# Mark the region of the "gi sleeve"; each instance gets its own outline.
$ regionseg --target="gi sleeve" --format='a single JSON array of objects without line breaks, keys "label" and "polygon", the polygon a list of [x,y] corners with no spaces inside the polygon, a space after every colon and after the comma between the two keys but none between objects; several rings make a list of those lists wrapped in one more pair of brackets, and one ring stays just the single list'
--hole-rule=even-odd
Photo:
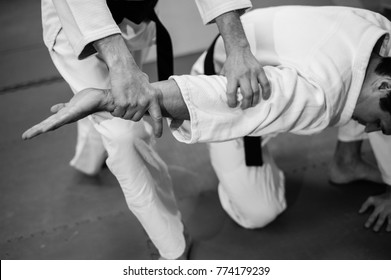
[{"label": "gi sleeve", "polygon": [[320,131],[329,125],[329,119],[326,109],[326,100],[324,91],[318,86],[308,81],[299,75],[295,69],[265,66],[265,71],[271,86],[271,97],[267,100],[262,100],[254,107],[243,110],[239,107],[231,108],[227,105],[226,89],[227,81],[225,77],[221,76],[172,76],[179,88],[190,115],[190,121],[180,121],[169,119],[169,126],[173,135],[178,141],[186,143],[209,142],[217,142],[230,140],[248,135],[253,136],[261,136],[285,132],[292,132],[298,134],[311,134]]},{"label": "gi sleeve", "polygon": [[204,24],[214,23],[215,18],[225,13],[235,10],[237,10],[243,13],[252,7],[252,4],[250,0],[195,0],[202,19]]},{"label": "gi sleeve", "polygon": [[96,52],[91,43],[97,40],[111,35],[121,33],[119,28],[115,22],[107,5],[105,0],[52,0],[61,22],[63,30],[65,33],[76,55],[80,60]]}]

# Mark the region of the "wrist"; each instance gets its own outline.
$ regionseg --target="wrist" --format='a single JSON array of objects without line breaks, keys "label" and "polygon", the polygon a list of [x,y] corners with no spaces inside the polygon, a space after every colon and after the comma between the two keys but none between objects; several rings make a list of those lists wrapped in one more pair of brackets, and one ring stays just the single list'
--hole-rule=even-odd
[{"label": "wrist", "polygon": [[246,55],[251,54],[251,49],[249,44],[247,43],[243,43],[237,42],[233,44],[227,44],[225,48],[226,48],[227,57],[228,56],[238,54],[242,56]]},{"label": "wrist", "polygon": [[115,108],[113,98],[111,91],[112,90],[107,89],[102,91],[102,96],[99,108],[100,110],[105,111],[112,112],[114,109]]},{"label": "wrist", "polygon": [[113,69],[120,69],[123,65],[131,66],[135,64],[133,59],[131,55],[121,34],[114,34],[98,40],[93,43],[94,48],[97,50],[98,54],[103,60],[111,71]]}]

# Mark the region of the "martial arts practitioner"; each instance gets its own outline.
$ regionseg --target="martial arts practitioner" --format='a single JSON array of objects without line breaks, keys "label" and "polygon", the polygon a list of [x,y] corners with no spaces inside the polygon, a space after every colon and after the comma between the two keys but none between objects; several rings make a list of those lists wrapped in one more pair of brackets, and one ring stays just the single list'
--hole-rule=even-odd
[{"label": "martial arts practitioner", "polygon": [[[256,157],[255,153],[260,152],[250,149],[246,151],[246,138],[239,138],[232,141],[226,141],[222,143],[209,143],[208,146],[212,165],[216,173],[219,180],[219,184],[218,188],[220,199],[224,207],[231,216],[235,215],[227,205],[226,190],[230,191],[231,197],[235,196],[233,191],[237,190],[239,193],[241,188],[255,188],[259,185],[279,185],[283,180],[283,173],[276,168],[273,169],[275,172],[274,176],[267,176],[269,173],[266,167],[250,165],[248,163],[248,156]],[[335,184],[347,184],[355,181],[362,180],[379,183],[383,183],[382,176],[378,168],[367,162],[361,157],[361,146],[364,139],[368,138],[368,134],[364,132],[365,127],[354,120],[351,120],[338,128],[338,140],[333,159],[330,165],[329,172],[329,181]],[[209,48],[197,61],[193,66],[191,74],[196,75],[206,74],[211,75],[219,72],[226,58],[221,40],[215,40]],[[271,137],[269,136],[264,137],[261,155],[264,162],[275,165],[271,158],[266,144]],[[257,24],[247,20],[244,26],[246,32],[251,32],[252,27],[249,23]],[[283,195],[283,188],[277,188],[278,194],[279,200]],[[373,216],[366,222],[366,227],[370,227],[373,222]],[[366,202],[365,205],[371,204],[375,198],[370,197]],[[265,50],[258,50],[260,55],[258,59],[262,60],[261,54]],[[280,210],[286,207],[285,203],[281,203]],[[240,224],[242,225],[246,222],[241,220]],[[262,40],[258,36],[257,41]],[[380,229],[377,226],[375,230]],[[263,197],[267,197],[266,193]]]},{"label": "martial arts practitioner", "polygon": [[[381,15],[365,10],[342,7],[317,7],[289,6],[257,10],[243,16],[243,22],[253,53],[265,65],[264,69],[271,87],[271,94],[269,98],[246,110],[227,106],[226,88],[227,80],[222,76],[173,76],[170,80],[153,84],[164,115],[170,118],[170,129],[177,140],[187,143],[228,141],[247,135],[254,136],[267,136],[285,132],[305,135],[317,133],[331,126],[341,126],[353,119],[364,125],[368,133],[387,192],[364,203],[360,211],[364,211],[370,206],[375,206],[367,224],[377,230],[385,223],[391,232],[391,139],[380,132],[391,135],[391,57],[391,44],[390,40],[391,23]],[[221,183],[219,193],[223,207],[237,223],[247,228],[262,227],[277,217],[286,206],[284,195],[284,178],[266,150],[261,175],[265,177],[261,184],[239,187]],[[53,106],[54,115],[24,133],[23,138],[27,139],[77,120],[97,111],[109,111],[114,107],[110,90],[87,89],[76,94],[70,102]],[[215,59],[223,61],[225,54],[218,39],[215,49]],[[220,53],[222,58],[217,58]]]},{"label": "martial arts practitioner", "polygon": [[[157,0],[142,1],[68,0],[42,0],[42,11],[44,39],[54,64],[71,88],[74,93],[90,88],[112,89],[114,106],[110,112],[98,113],[78,122],[78,135],[76,153],[71,162],[72,166],[84,173],[91,175],[97,174],[105,160],[108,167],[117,179],[124,193],[128,207],[136,216],[159,251],[161,258],[174,259],[182,256],[186,248],[181,217],[177,207],[167,166],[153,149],[152,130],[159,137],[162,131],[162,119],[154,89],[149,83],[148,78],[140,69],[149,47],[154,44],[156,38],[158,57],[158,73],[160,78],[168,78],[172,73],[172,59],[167,53],[166,32],[157,18],[154,9]],[[258,83],[268,83],[262,67],[251,53],[239,17],[252,3],[248,0],[215,0],[211,1],[199,0],[197,2],[204,23],[216,22],[230,52],[230,56],[224,72],[228,77],[234,92],[239,85],[246,93],[248,102],[243,107],[251,106],[259,100],[259,90]],[[155,129],[141,119],[146,111],[151,115]],[[166,43],[160,53],[159,48],[162,43]],[[239,63],[241,67],[235,67]]]}]

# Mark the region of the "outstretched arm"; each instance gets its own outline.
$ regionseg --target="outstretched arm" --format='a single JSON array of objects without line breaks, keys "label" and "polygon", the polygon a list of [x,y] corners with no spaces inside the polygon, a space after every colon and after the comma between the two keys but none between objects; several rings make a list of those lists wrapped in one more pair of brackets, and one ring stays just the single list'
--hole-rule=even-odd
[{"label": "outstretched arm", "polygon": [[[324,94],[322,90],[314,87],[290,68],[282,68],[266,67],[270,82],[273,86],[273,93],[267,101],[258,103],[255,107],[244,110],[240,108],[231,108],[226,104],[227,99],[226,95],[227,79],[221,75],[215,76],[193,76],[187,75],[175,76],[170,80],[152,84],[156,91],[158,102],[164,116],[170,118],[170,128],[175,138],[179,141],[187,143],[195,143],[225,141],[248,135],[253,136],[293,131],[303,133],[307,131],[312,132],[322,129],[319,125],[319,120],[324,118],[324,103],[318,101],[323,99]],[[72,99],[68,104],[56,106],[57,114],[28,131],[24,135],[25,140],[79,119],[97,111],[110,111],[112,104],[112,99],[108,91],[90,90],[77,93],[77,100]],[[298,99],[297,91],[301,93]],[[312,121],[307,121],[309,117]]]},{"label": "outstretched arm", "polygon": [[[110,90],[92,89],[86,89],[73,96],[69,102],[57,104],[51,107],[51,111],[53,115],[24,132],[22,136],[23,139],[30,139],[39,135],[59,128],[67,124],[75,122],[91,114],[102,111],[106,111],[111,112],[115,106],[113,97]],[[152,84],[156,91],[160,107],[164,116],[175,119],[184,120],[189,120],[189,112],[178,87],[174,80],[169,80],[167,81],[157,82]]]}]

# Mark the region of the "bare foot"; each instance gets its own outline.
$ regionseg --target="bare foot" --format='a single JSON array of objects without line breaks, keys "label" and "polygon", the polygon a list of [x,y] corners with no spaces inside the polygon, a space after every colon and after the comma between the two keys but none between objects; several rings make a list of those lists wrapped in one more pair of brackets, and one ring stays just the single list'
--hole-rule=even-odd
[{"label": "bare foot", "polygon": [[338,162],[334,160],[332,162],[329,169],[329,179],[332,183],[339,184],[345,184],[360,180],[363,180],[378,183],[383,183],[380,172],[378,168],[369,163],[365,162],[365,161],[361,159],[356,161],[348,163],[346,162]]},{"label": "bare foot", "polygon": [[329,179],[332,183],[339,184],[345,184],[360,180],[363,180],[378,183],[383,183],[380,172],[377,167],[365,161],[361,157],[361,149],[362,141],[344,142],[338,141],[334,157],[330,165],[329,172]]}]

